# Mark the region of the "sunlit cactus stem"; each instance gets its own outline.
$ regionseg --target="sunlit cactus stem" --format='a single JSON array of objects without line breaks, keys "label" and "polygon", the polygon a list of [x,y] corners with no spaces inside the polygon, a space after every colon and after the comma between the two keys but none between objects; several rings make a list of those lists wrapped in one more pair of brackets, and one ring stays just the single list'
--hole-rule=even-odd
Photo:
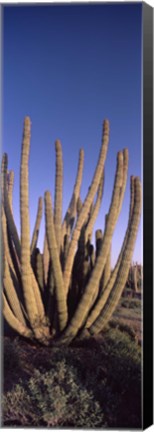
[{"label": "sunlit cactus stem", "polygon": [[57,245],[60,252],[61,238],[61,233],[62,213],[62,196],[63,176],[63,166],[62,153],[62,149],[60,140],[56,140],[55,146],[56,152],[56,174],[55,191],[54,210],[54,221],[56,237]]}]

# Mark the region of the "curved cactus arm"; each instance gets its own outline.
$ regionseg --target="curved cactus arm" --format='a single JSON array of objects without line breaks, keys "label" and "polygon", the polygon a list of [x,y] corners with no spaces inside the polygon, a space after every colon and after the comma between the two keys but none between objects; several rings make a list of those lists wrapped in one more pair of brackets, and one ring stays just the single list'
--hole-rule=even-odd
[{"label": "curved cactus arm", "polygon": [[20,242],[17,230],[12,213],[8,195],[7,180],[7,156],[8,155],[4,154],[3,159],[3,179],[4,199],[4,206],[7,222],[8,229],[11,237],[15,246],[16,252],[19,260],[20,260],[21,248]]},{"label": "curved cactus arm", "polygon": [[3,205],[2,203],[1,209],[2,221],[1,225],[3,238],[3,244],[5,244],[5,249],[8,262],[9,265],[13,272],[15,277],[16,277],[16,274],[12,259],[11,254],[9,249],[7,227],[6,217],[5,214]]},{"label": "curved cactus arm", "polygon": [[105,305],[111,292],[117,277],[118,272],[120,267],[123,255],[123,253],[127,243],[128,235],[131,229],[131,219],[134,206],[134,177],[131,177],[130,182],[130,202],[129,215],[128,224],[126,232],[121,250],[117,260],[117,262],[112,272],[109,280],[100,296],[96,304],[89,315],[87,321],[85,325],[86,328],[89,328],[97,318],[98,318],[101,311]]},{"label": "curved cactus arm", "polygon": [[126,147],[123,151],[123,179],[122,183],[120,196],[119,203],[119,209],[118,211],[120,215],[120,213],[123,201],[125,191],[126,187],[128,171],[128,167],[129,157],[128,149]]},{"label": "curved cactus arm", "polygon": [[[11,278],[11,283],[13,283],[14,287],[19,299],[20,303],[20,307],[24,309],[24,305],[23,307],[24,302],[23,295],[21,287],[21,278],[20,271],[16,264],[14,254],[12,257],[12,251],[10,248],[11,242],[11,238],[9,242],[8,241],[8,237],[6,219],[3,207],[3,204],[2,207],[2,238],[3,246],[2,251],[3,249],[4,256],[7,261],[7,265],[9,270],[9,278]],[[15,252],[14,250],[13,248],[13,252]],[[4,252],[5,249],[5,254]],[[25,312],[24,315],[25,317]]]},{"label": "curved cactus arm", "polygon": [[92,209],[89,220],[86,226],[85,235],[86,241],[89,239],[91,239],[91,237],[94,225],[99,212],[102,200],[104,187],[104,172],[103,172],[99,186],[97,194],[97,198],[95,203]]},{"label": "curved cactus arm", "polygon": [[56,239],[59,251],[60,250],[61,240],[61,234],[62,214],[62,197],[63,177],[63,166],[62,153],[62,149],[60,140],[56,140],[55,144],[56,154],[56,174],[55,189],[54,208],[54,222],[56,238]]},{"label": "curved cactus arm", "polygon": [[69,246],[69,235],[67,234],[65,234],[63,241],[63,250],[61,260],[62,270],[64,270],[65,265],[67,257]]},{"label": "curved cactus arm", "polygon": [[73,191],[72,199],[73,197],[74,194],[76,198],[76,200],[77,200],[80,194],[80,192],[82,181],[83,172],[84,162],[84,150],[81,148],[79,152],[79,158],[77,172],[75,183]]},{"label": "curved cactus arm", "polygon": [[6,293],[7,297],[8,300],[12,310],[17,319],[24,325],[26,326],[26,322],[24,317],[20,303],[12,281],[8,264],[6,257],[4,253],[3,263],[4,267],[4,274],[3,278],[4,292]]},{"label": "curved cactus arm", "polygon": [[118,211],[117,207],[119,200],[119,196],[121,188],[121,184],[123,176],[123,156],[122,152],[119,152],[117,158],[117,165],[114,186],[110,208],[108,215],[107,223],[105,232],[103,238],[102,245],[89,281],[86,287],[83,295],[74,315],[65,332],[64,338],[74,338],[88,314],[95,292],[98,288],[99,281],[103,271],[105,265],[106,259],[107,254],[108,256],[111,241],[117,218]]},{"label": "curved cactus arm", "polygon": [[102,282],[100,288],[100,294],[102,293],[105,288],[107,284],[110,279],[111,271],[111,246],[107,257],[107,258],[102,278]]},{"label": "curved cactus arm", "polygon": [[95,334],[101,331],[108,322],[116,308],[127,280],[130,265],[133,253],[135,243],[137,235],[140,218],[141,208],[141,186],[139,178],[135,178],[135,197],[131,223],[131,228],[128,235],[127,243],[123,252],[123,256],[121,262],[119,270],[113,289],[105,306],[98,318],[93,324],[90,328],[90,333]]},{"label": "curved cactus arm", "polygon": [[2,293],[2,308],[4,317],[10,326],[12,328],[19,334],[23,336],[28,338],[32,338],[33,336],[32,331],[22,324],[18,319],[13,313],[7,301],[6,297],[4,293]]},{"label": "curved cactus arm", "polygon": [[30,118],[26,117],[24,121],[24,125],[22,145],[21,161],[20,172],[20,207],[21,229],[21,275],[23,291],[24,298],[26,309],[31,327],[35,335],[36,339],[40,340],[41,342],[45,343],[49,335],[45,315],[43,303],[41,297],[40,291],[33,272],[31,267],[30,258],[30,235],[29,212],[29,192],[28,179],[29,175],[28,170],[28,166],[30,146]]},{"label": "curved cactus arm", "polygon": [[134,184],[135,178],[136,177],[132,176],[130,178],[130,195],[131,195],[130,199],[130,203],[129,216],[129,221],[131,218],[134,206]]},{"label": "curved cactus arm", "polygon": [[135,292],[138,292],[137,275],[137,265],[136,263],[133,267],[133,276],[134,288]]},{"label": "curved cactus arm", "polygon": [[56,240],[56,235],[53,221],[52,206],[51,197],[50,192],[47,191],[45,194],[45,212],[46,230],[48,245],[49,252],[52,264],[54,280],[55,284],[55,292],[57,304],[58,317],[59,323],[59,328],[61,332],[65,327],[67,323],[67,311],[66,294],[64,288],[64,284],[62,272],[60,263],[59,254],[58,248]]},{"label": "curved cactus arm", "polygon": [[[2,277],[3,281],[3,285],[13,311],[21,322],[25,325],[25,321],[24,316],[22,312],[21,305],[17,294],[21,294],[19,289],[19,285],[17,277],[14,268],[8,246],[7,231],[6,220],[4,210],[2,204],[2,245],[3,267],[3,272]],[[19,295],[19,296],[21,300],[21,295]]]},{"label": "curved cactus arm", "polygon": [[77,201],[77,215],[78,217],[81,210],[83,204],[80,195]]},{"label": "curved cactus arm", "polygon": [[43,257],[39,250],[39,249],[36,250],[35,259],[34,268],[37,282],[39,286],[42,295],[42,299],[44,296],[44,286],[43,269]]},{"label": "curved cactus arm", "polygon": [[73,190],[72,196],[66,213],[63,221],[62,228],[62,237],[64,237],[67,233],[67,229],[70,223],[70,221],[72,217],[75,219],[77,208],[77,204],[80,193],[81,186],[83,173],[84,159],[84,150],[80,148],[79,157],[77,172],[75,183]]},{"label": "curved cactus arm", "polygon": [[30,249],[30,252],[32,256],[35,250],[37,244],[39,232],[42,215],[43,209],[43,200],[41,196],[38,201],[38,207],[37,211],[36,220],[33,233]]},{"label": "curved cactus arm", "polygon": [[70,283],[72,268],[78,240],[80,235],[81,229],[85,222],[91,205],[93,201],[99,185],[105,162],[108,148],[109,136],[109,122],[105,119],[103,126],[103,130],[102,143],[98,161],[90,188],[83,204],[76,223],[72,236],[69,249],[65,267],[64,272],[64,281],[66,293],[68,292]]}]

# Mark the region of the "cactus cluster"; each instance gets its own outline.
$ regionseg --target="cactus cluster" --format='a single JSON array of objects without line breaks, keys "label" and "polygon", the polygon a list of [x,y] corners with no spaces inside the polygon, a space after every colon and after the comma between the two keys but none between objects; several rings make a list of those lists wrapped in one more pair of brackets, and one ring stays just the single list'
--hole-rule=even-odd
[{"label": "cactus cluster", "polygon": [[126,285],[131,288],[134,293],[136,293],[140,292],[142,287],[143,281],[143,269],[141,265],[136,262],[132,262],[134,263],[131,263],[129,271],[128,278]]},{"label": "cactus cluster", "polygon": [[45,233],[43,252],[38,249],[37,244],[43,210],[43,199],[39,197],[36,219],[32,239],[30,239],[28,166],[29,160],[31,125],[30,117],[26,117],[24,122],[20,171],[20,212],[21,232],[19,236],[15,223],[13,214],[12,195],[14,176],[13,172],[8,170],[7,154],[3,154],[1,179],[2,199],[2,234],[3,266],[2,270],[3,288],[3,314],[9,325],[19,334],[28,338],[34,338],[41,343],[48,344],[53,339],[62,343],[69,343],[77,336],[84,337],[99,333],[106,325],[110,319],[118,303],[127,281],[139,224],[141,207],[141,186],[139,178],[132,176],[130,180],[130,207],[127,227],[121,250],[113,270],[110,261],[112,238],[121,209],[127,181],[128,163],[128,150],[124,149],[117,154],[117,162],[112,196],[108,214],[106,215],[104,232],[100,229],[95,232],[95,247],[92,243],[93,230],[102,200],[104,185],[104,167],[108,149],[109,139],[109,123],[107,119],[103,123],[102,140],[97,165],[91,183],[84,201],[82,202],[80,197],[84,160],[84,150],[80,149],[77,173],[71,199],[63,220],[62,217],[63,160],[61,143],[58,139],[55,144],[56,156],[55,191],[53,203],[49,190],[44,193]]}]

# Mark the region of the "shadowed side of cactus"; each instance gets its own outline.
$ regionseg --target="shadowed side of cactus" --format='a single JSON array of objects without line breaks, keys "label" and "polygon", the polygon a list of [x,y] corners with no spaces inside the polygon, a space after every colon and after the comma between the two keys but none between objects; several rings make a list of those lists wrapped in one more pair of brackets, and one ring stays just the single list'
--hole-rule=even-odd
[{"label": "shadowed side of cactus", "polygon": [[81,185],[82,181],[83,170],[84,160],[84,153],[83,149],[80,149],[79,155],[79,159],[78,164],[77,173],[72,195],[68,208],[63,221],[62,228],[62,242],[65,237],[65,235],[69,235],[70,233],[71,227],[72,227],[76,216],[77,210],[77,206],[80,194]]},{"label": "shadowed side of cactus", "polygon": [[32,237],[30,249],[31,257],[31,261],[33,261],[33,252],[35,255],[35,249],[37,244],[39,233],[40,226],[43,210],[43,201],[42,197],[40,197],[38,203],[38,207],[37,211],[36,220]]}]

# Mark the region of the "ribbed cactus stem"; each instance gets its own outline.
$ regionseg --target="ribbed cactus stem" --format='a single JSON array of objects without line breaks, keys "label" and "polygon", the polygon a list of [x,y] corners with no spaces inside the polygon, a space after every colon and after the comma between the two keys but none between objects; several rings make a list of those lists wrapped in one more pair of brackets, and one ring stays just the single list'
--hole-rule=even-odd
[{"label": "ribbed cactus stem", "polygon": [[103,291],[107,284],[110,278],[111,272],[111,246],[107,257],[106,263],[104,269],[103,276],[102,285],[100,289],[100,292]]},{"label": "ribbed cactus stem", "polygon": [[57,305],[59,324],[59,328],[61,332],[65,327],[67,323],[67,313],[66,294],[64,288],[64,284],[62,272],[59,257],[59,253],[57,244],[56,240],[56,236],[53,219],[52,206],[51,197],[50,192],[47,191],[45,194],[45,212],[46,230],[48,245],[48,246],[50,257],[52,264],[53,273],[55,285],[55,290]]},{"label": "ribbed cactus stem", "polygon": [[98,288],[99,281],[105,266],[106,258],[109,252],[110,245],[117,218],[117,204],[119,196],[122,183],[123,171],[123,156],[122,152],[119,152],[117,158],[117,165],[114,186],[112,198],[110,208],[108,215],[107,223],[105,233],[104,233],[102,245],[89,281],[86,287],[83,295],[74,314],[74,315],[65,332],[64,338],[74,338],[81,326],[87,316],[90,307],[94,296],[95,292]]},{"label": "ribbed cactus stem", "polygon": [[103,172],[99,186],[97,194],[97,198],[95,203],[92,209],[92,211],[88,222],[86,227],[85,236],[86,240],[91,239],[93,228],[100,209],[101,204],[102,200],[104,184],[104,172]]},{"label": "ribbed cactus stem", "polygon": [[138,292],[137,275],[137,265],[136,263],[133,267],[133,276],[134,288],[135,292]]},{"label": "ribbed cactus stem", "polygon": [[63,166],[62,153],[62,149],[60,140],[56,140],[55,144],[56,154],[56,173],[55,190],[54,209],[54,220],[56,239],[58,248],[60,251],[61,238],[61,234],[62,214],[62,196],[63,176]]},{"label": "ribbed cactus stem", "polygon": [[80,235],[81,229],[85,222],[92,203],[100,182],[102,173],[104,168],[104,165],[106,158],[108,148],[109,136],[109,122],[105,120],[103,126],[102,143],[98,161],[90,188],[83,204],[80,212],[72,235],[72,239],[70,245],[66,262],[64,273],[64,281],[66,293],[67,293],[69,288],[71,276],[72,268],[78,240]]},{"label": "ribbed cactus stem", "polygon": [[23,325],[27,325],[26,324],[24,317],[19,300],[12,281],[10,272],[7,259],[4,253],[3,263],[4,267],[4,273],[3,280],[4,290],[7,296],[9,303],[14,314]]},{"label": "ribbed cactus stem", "polygon": [[95,233],[96,250],[96,258],[97,258],[101,249],[103,238],[103,233],[101,229],[97,229]]},{"label": "ribbed cactus stem", "polygon": [[79,159],[78,164],[77,173],[75,182],[71,199],[62,225],[62,236],[65,237],[63,236],[67,233],[67,229],[69,225],[71,218],[73,217],[75,218],[77,210],[77,203],[79,198],[82,180],[83,173],[84,159],[84,150],[82,149],[80,149],[79,155]]},{"label": "ribbed cactus stem", "polygon": [[[3,264],[3,275],[2,277],[5,290],[9,299],[10,303],[11,304],[16,307],[17,316],[24,324],[25,322],[24,317],[21,309],[21,305],[19,299],[23,300],[22,296],[21,287],[19,286],[19,282],[17,277],[10,253],[9,248],[7,234],[7,229],[6,220],[3,207],[2,205],[2,242]],[[13,309],[14,311],[15,313],[15,309]]]},{"label": "ribbed cactus stem", "polygon": [[15,271],[12,260],[10,252],[8,243],[7,226],[5,214],[3,206],[3,204],[2,203],[1,211],[2,219],[2,223],[1,228],[2,226],[3,243],[5,244],[5,250],[8,262],[9,265],[13,272],[16,278]]},{"label": "ribbed cactus stem", "polygon": [[4,293],[2,293],[2,308],[4,317],[10,326],[12,328],[19,334],[22,336],[29,338],[33,338],[31,337],[33,336],[31,330],[29,329],[21,323],[18,319],[13,313],[7,301],[6,297]]},{"label": "ribbed cactus stem", "polygon": [[94,323],[90,328],[90,333],[95,334],[101,331],[108,322],[113,313],[116,308],[127,280],[130,265],[133,253],[135,243],[137,235],[140,218],[141,208],[141,186],[140,181],[138,177],[135,177],[135,192],[134,205],[132,214],[131,225],[127,240],[127,243],[123,252],[123,256],[121,262],[119,270],[115,283],[108,300],[105,304],[104,308],[97,319]]},{"label": "ribbed cactus stem", "polygon": [[11,237],[15,246],[17,255],[19,260],[20,260],[21,248],[20,242],[17,230],[12,213],[8,195],[7,180],[7,156],[8,155],[4,154],[3,159],[3,180],[4,200],[4,206],[7,222],[8,229]]},{"label": "ribbed cactus stem", "polygon": [[50,262],[49,254],[47,238],[46,233],[45,231],[44,243],[43,250],[43,266],[44,278],[44,282],[46,286],[47,284],[49,269],[49,260]]},{"label": "ribbed cactus stem", "polygon": [[30,249],[31,254],[32,256],[34,252],[37,244],[39,232],[42,215],[43,209],[43,200],[41,196],[38,201],[38,207],[37,211],[36,220],[33,233]]},{"label": "ribbed cactus stem", "polygon": [[22,145],[21,163],[20,174],[20,206],[21,228],[21,274],[23,289],[24,297],[28,315],[32,328],[34,328],[38,323],[38,310],[34,294],[32,283],[32,277],[30,265],[30,234],[29,211],[29,201],[28,178],[28,166],[30,146],[30,120],[27,116],[24,121],[24,125]]},{"label": "ribbed cactus stem", "polygon": [[131,177],[130,182],[130,206],[129,213],[128,226],[125,235],[122,247],[118,257],[117,262],[112,272],[110,277],[103,290],[101,290],[100,296],[95,306],[92,310],[88,317],[85,327],[89,328],[98,317],[101,311],[105,305],[111,292],[115,282],[121,263],[123,257],[123,253],[127,243],[128,235],[130,231],[131,227],[131,221],[132,213],[134,205],[134,177]]},{"label": "ribbed cactus stem", "polygon": [[35,256],[35,273],[37,281],[38,284],[42,294],[44,293],[44,286],[43,263],[43,257],[39,250],[40,249],[36,249]]},{"label": "ribbed cactus stem", "polygon": [[81,210],[82,206],[82,201],[80,197],[80,195],[77,201],[77,216],[78,216]]},{"label": "ribbed cactus stem", "polygon": [[13,194],[14,178],[14,172],[12,169],[9,173],[8,182],[8,196],[10,204],[11,210],[13,213]]},{"label": "ribbed cactus stem", "polygon": [[127,180],[128,168],[129,157],[128,150],[126,147],[123,151],[123,178],[122,183],[120,196],[119,203],[119,209],[118,211],[120,215],[120,213],[123,201],[125,191],[126,187]]},{"label": "ribbed cactus stem", "polygon": [[[109,252],[107,257],[103,273],[100,280],[99,295],[99,297],[101,293],[104,289],[110,277],[111,271],[111,245],[109,251]],[[106,215],[105,218],[105,224],[107,224],[107,219],[108,215]]]}]

